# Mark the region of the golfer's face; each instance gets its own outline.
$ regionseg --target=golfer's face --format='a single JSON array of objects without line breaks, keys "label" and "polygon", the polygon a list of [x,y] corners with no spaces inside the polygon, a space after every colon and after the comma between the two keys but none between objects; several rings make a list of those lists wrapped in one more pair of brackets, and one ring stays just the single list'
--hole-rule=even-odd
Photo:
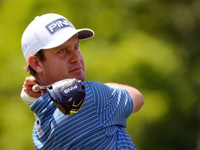
[{"label": "golfer's face", "polygon": [[85,68],[84,59],[82,54],[80,50],[79,44],[79,40],[77,35],[75,35],[63,44],[55,48],[49,49],[44,50],[45,60],[46,61],[42,62],[42,68],[43,70],[42,75],[42,79],[45,84],[51,84],[57,81],[68,78],[76,78],[83,81],[85,80]]}]

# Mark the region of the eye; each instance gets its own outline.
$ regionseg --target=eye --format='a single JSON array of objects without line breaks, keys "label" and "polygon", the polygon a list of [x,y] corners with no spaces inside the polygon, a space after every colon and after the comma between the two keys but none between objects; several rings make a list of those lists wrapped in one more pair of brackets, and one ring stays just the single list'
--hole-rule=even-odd
[{"label": "eye", "polygon": [[79,49],[79,45],[77,45],[75,46],[74,47],[75,50]]},{"label": "eye", "polygon": [[69,51],[67,49],[63,48],[64,49],[60,49],[59,52],[60,53],[67,53]]},{"label": "eye", "polygon": [[62,50],[61,48],[58,52],[59,55],[64,57],[64,56],[68,54],[68,50],[64,48]]},{"label": "eye", "polygon": [[66,49],[62,49],[58,52],[66,52]]}]

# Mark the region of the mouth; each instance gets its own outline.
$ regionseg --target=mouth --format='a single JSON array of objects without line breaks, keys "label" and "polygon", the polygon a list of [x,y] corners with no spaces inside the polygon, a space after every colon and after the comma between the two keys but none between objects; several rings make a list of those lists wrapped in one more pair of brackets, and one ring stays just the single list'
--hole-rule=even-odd
[{"label": "mouth", "polygon": [[82,71],[82,67],[78,67],[78,68],[73,69],[69,71],[69,73],[80,72]]}]

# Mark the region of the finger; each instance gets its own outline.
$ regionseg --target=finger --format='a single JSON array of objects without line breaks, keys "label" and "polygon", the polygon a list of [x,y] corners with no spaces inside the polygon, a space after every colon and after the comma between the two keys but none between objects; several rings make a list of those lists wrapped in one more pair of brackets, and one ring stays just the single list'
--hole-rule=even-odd
[{"label": "finger", "polygon": [[27,90],[27,92],[26,92],[30,97],[39,98],[41,96],[41,92],[40,91],[36,92],[34,92],[31,90]]},{"label": "finger", "polygon": [[25,80],[24,85],[26,86],[38,84],[35,82],[35,78],[31,76],[32,77],[26,77]]}]

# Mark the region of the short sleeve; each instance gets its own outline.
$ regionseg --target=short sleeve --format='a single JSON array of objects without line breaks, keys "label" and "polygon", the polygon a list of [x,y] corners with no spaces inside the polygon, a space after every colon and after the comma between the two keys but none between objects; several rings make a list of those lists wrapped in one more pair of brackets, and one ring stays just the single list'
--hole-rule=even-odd
[{"label": "short sleeve", "polygon": [[91,82],[90,84],[94,94],[94,99],[96,104],[97,110],[101,123],[105,126],[119,125],[125,127],[126,127],[126,121],[128,117],[129,117],[133,110],[133,101],[131,97],[127,91],[123,89],[115,88],[110,87],[104,84],[97,82]]}]

